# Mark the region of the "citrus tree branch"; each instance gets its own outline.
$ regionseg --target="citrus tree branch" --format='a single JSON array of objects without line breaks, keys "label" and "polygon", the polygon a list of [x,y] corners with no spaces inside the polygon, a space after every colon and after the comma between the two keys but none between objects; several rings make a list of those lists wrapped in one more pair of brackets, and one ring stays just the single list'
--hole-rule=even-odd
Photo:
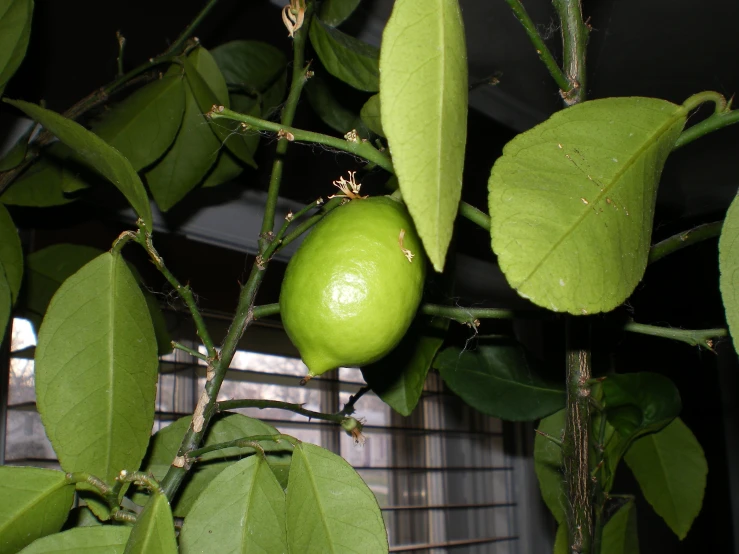
[{"label": "citrus tree branch", "polygon": [[652,246],[650,250],[648,261],[649,264],[653,263],[672,253],[702,241],[720,236],[723,224],[723,220],[700,225],[692,229],[674,235]]},{"label": "citrus tree branch", "polygon": [[728,331],[724,328],[720,328],[697,330],[678,329],[666,327],[643,324],[634,322],[629,322],[624,327],[625,331],[658,337],[666,338],[679,341],[684,342],[692,346],[702,346],[712,351],[714,344],[714,339],[728,336]]},{"label": "citrus tree branch", "polygon": [[225,442],[210,445],[191,451],[189,454],[188,460],[195,462],[199,461],[198,458],[208,453],[229,448],[244,448],[249,447],[258,450],[262,447],[258,446],[260,442],[273,442],[278,443],[284,440],[294,446],[299,441],[291,436],[278,433],[276,434],[252,436]]},{"label": "citrus tree branch", "polygon": [[192,290],[189,285],[182,285],[166,266],[163,259],[158,253],[154,247],[151,234],[144,226],[143,222],[139,220],[140,231],[134,235],[137,242],[145,249],[154,265],[170,284],[181,298],[187,307],[190,313],[196,328],[196,331],[207,351],[209,357],[213,358],[217,357],[217,352],[215,346],[196,301]]},{"label": "citrus tree branch", "polygon": [[523,26],[540,59],[544,64],[559,88],[563,96],[572,88],[566,75],[559,66],[535,26],[520,0],[506,0],[514,15]]},{"label": "citrus tree branch", "polygon": [[[206,383],[193,413],[192,421],[181,443],[177,456],[161,483],[162,488],[169,499],[173,498],[190,468],[189,454],[202,443],[211,420],[216,411],[216,400],[222,384],[242,336],[254,320],[254,300],[265,274],[269,261],[258,256],[253,265],[249,276],[240,293],[235,315],[227,332],[217,356],[210,359],[206,372]],[[296,109],[304,83],[305,74],[301,73],[291,84],[291,88],[282,117],[292,117]],[[311,1],[307,7],[304,25],[294,33],[293,48],[304,50],[313,6]],[[265,210],[262,228],[272,227],[268,222],[274,222],[276,203],[268,200]],[[279,193],[282,171],[282,166],[276,169],[278,176],[271,178],[269,196],[275,198]],[[304,52],[295,55],[295,60],[303,60]],[[270,243],[265,243],[259,250],[263,253]],[[302,62],[298,67],[303,71]]]},{"label": "citrus tree branch", "polygon": [[278,133],[282,137],[281,141],[299,141],[319,144],[355,155],[375,164],[392,173],[392,163],[389,157],[375,148],[371,143],[360,140],[352,141],[318,133],[299,129],[286,125],[265,120],[246,114],[241,114],[217,105],[208,115],[213,119],[226,118],[246,124],[247,128],[251,128]]},{"label": "citrus tree branch", "polygon": [[490,231],[491,221],[490,216],[466,202],[460,202],[459,207],[459,215],[474,223],[486,231]]},{"label": "citrus tree branch", "polygon": [[563,92],[562,97],[567,106],[573,105],[586,100],[586,48],[588,40],[589,28],[587,24],[583,22],[580,0],[552,0],[561,22],[563,46],[564,66],[564,72],[570,85]]},{"label": "citrus tree branch", "polygon": [[690,111],[702,103],[709,101],[714,102],[715,106],[714,113],[706,119],[682,132],[672,149],[675,150],[680,148],[709,133],[739,122],[739,110],[731,110],[731,102],[727,102],[723,96],[716,92],[710,91],[706,91],[692,96],[686,100],[683,105]]},{"label": "citrus tree branch", "polygon": [[274,408],[289,411],[309,418],[340,423],[349,416],[342,412],[332,413],[327,413],[317,412],[303,408],[302,404],[282,402],[283,401],[255,399],[236,399],[216,403],[216,411],[221,412],[228,410],[244,408],[256,408],[261,409]]}]

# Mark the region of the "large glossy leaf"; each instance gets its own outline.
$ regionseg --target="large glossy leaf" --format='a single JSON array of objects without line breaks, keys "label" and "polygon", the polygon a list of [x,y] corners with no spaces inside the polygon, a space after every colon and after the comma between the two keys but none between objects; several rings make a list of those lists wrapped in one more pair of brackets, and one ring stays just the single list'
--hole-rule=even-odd
[{"label": "large glossy leaf", "polygon": [[[185,58],[184,62],[185,72],[193,95],[202,113],[208,113],[214,105],[222,105],[230,108],[230,102],[226,82],[218,67],[209,52],[200,48],[201,66],[205,66],[211,70],[212,74],[206,83],[207,74],[201,74],[200,70],[195,69],[194,65]],[[253,157],[253,150],[250,143],[244,141],[239,129],[241,124],[237,121],[227,120],[221,120],[215,121],[211,120],[210,124],[213,131],[221,142],[238,158],[252,167],[256,167]]]},{"label": "large glossy leaf", "polygon": [[[162,211],[168,211],[199,183],[215,163],[222,146],[204,115],[209,110],[201,110],[191,88],[188,83],[185,99],[185,110],[180,130],[173,144],[161,160],[146,173],[146,179],[155,201]],[[216,96],[222,91],[222,76],[220,86],[216,77],[220,74],[211,57],[204,48],[198,48],[188,56],[188,60],[211,88],[216,91]],[[210,80],[212,75],[217,76]]]},{"label": "large glossy leaf", "polygon": [[27,133],[22,135],[13,146],[0,160],[0,171],[7,171],[16,167],[24,161],[28,148],[28,144],[29,134]]},{"label": "large glossy leaf", "polygon": [[121,191],[141,219],[150,227],[152,222],[151,209],[143,184],[131,164],[123,155],[100,138],[80,125],[54,112],[24,101],[11,101],[6,99],[5,101],[26,113],[30,117],[36,120],[68,146],[74,150],[79,157],[83,159],[102,175],[109,180]]},{"label": "large glossy leaf", "polygon": [[78,554],[82,553],[109,554],[124,554],[126,544],[131,531],[131,527],[121,526],[98,526],[94,527],[80,527],[45,537],[36,541],[22,551],[22,554]]},{"label": "large glossy leaf", "polygon": [[536,375],[536,370],[527,358],[524,350],[517,344],[503,343],[492,345],[482,345],[475,350],[470,350],[451,347],[446,349],[438,355],[434,361],[434,367],[438,369],[447,385],[468,404],[483,413],[511,421],[532,421],[551,414],[564,407],[566,399],[563,387],[548,383]]},{"label": "large glossy leaf", "polygon": [[554,546],[553,550],[553,554],[570,554],[573,552],[569,549],[568,540],[568,529],[566,524],[560,524],[557,528]]},{"label": "large glossy leaf", "polygon": [[74,485],[68,483],[63,472],[27,467],[0,466],[0,496],[3,500],[0,504],[0,552],[7,554],[17,552],[38,538],[58,532],[67,518],[74,496]]},{"label": "large glossy leaf", "polygon": [[371,131],[380,136],[385,137],[384,131],[382,127],[380,103],[380,97],[378,93],[369,98],[360,111],[360,116],[363,121]]},{"label": "large glossy leaf", "polygon": [[4,206],[0,205],[0,265],[4,271],[12,298],[14,303],[20,288],[23,275],[23,254],[19,237],[14,223],[10,215]]},{"label": "large glossy leaf", "polygon": [[[565,515],[566,496],[564,488],[564,478],[562,466],[562,455],[560,446],[545,436],[537,434],[535,438],[534,451],[534,466],[543,500],[558,523],[563,524],[567,521]],[[541,420],[537,431],[557,440],[562,440],[565,424],[565,410],[561,410]]]},{"label": "large glossy leaf", "polygon": [[388,551],[387,535],[378,503],[374,495],[351,466],[341,457],[315,445],[303,443],[294,450],[286,498],[287,534],[290,551],[307,554],[340,553],[361,553],[374,554]]},{"label": "large glossy leaf", "polygon": [[21,177],[0,196],[0,201],[4,204],[37,207],[46,207],[62,205],[75,201],[75,197],[66,195],[88,186],[86,182],[79,177],[75,170],[80,170],[79,166],[69,159],[73,151],[62,143],[55,143],[45,150],[40,159],[33,164]]},{"label": "large glossy leaf", "polygon": [[328,25],[334,27],[338,26],[348,18],[352,14],[359,4],[361,0],[325,0],[321,5],[319,15],[320,19]]},{"label": "large glossy leaf", "polygon": [[376,48],[366,43],[325,24],[317,17],[313,17],[309,34],[311,42],[323,65],[327,71],[342,81],[359,90],[370,92],[375,92],[379,90],[379,68],[378,63],[379,53]]},{"label": "large glossy leaf", "polygon": [[237,112],[261,115],[266,118],[283,103],[287,88],[286,57],[281,51],[273,46],[263,42],[239,40],[226,43],[215,48],[211,52],[231,89],[231,108]]},{"label": "large glossy leaf", "polygon": [[20,65],[25,55],[31,31],[31,24],[34,5],[33,0],[0,0],[0,97],[6,85]]},{"label": "large glossy leaf", "polygon": [[442,344],[450,321],[445,318],[423,318],[417,320],[392,352],[377,362],[362,368],[363,377],[372,390],[387,404],[397,412],[405,416],[410,415],[419,402],[429,369],[438,350]]},{"label": "large glossy leaf", "polygon": [[648,372],[612,375],[602,382],[603,401],[608,421],[615,429],[618,434],[629,443],[644,434],[660,430],[677,417],[681,409],[681,401],[679,392],[671,380],[659,374]]},{"label": "large glossy leaf", "polygon": [[57,244],[32,253],[26,258],[26,281],[22,298],[22,315],[31,320],[38,329],[44,315],[53,296],[64,281],[103,252],[95,248],[83,245],[63,244]]},{"label": "large glossy leaf", "polygon": [[[27,318],[38,328],[52,298],[61,284],[72,275],[103,252],[95,248],[83,245],[60,243],[32,253],[26,258],[27,273],[20,306],[22,315]],[[159,356],[171,352],[171,340],[161,308],[156,298],[146,287],[139,273],[129,266],[142,289],[155,331]]]},{"label": "large glossy leaf", "polygon": [[362,120],[357,114],[346,108],[335,98],[328,85],[319,76],[314,76],[307,83],[305,89],[311,106],[319,117],[329,126],[343,135],[353,130],[357,131],[360,138],[369,138],[370,135],[369,130]]},{"label": "large glossy leaf", "polygon": [[[251,447],[226,449],[203,455],[185,480],[173,505],[174,516],[182,517],[186,516],[198,497],[213,480],[236,460],[254,452]],[[156,433],[152,439],[149,451],[144,462],[144,471],[151,471],[156,478],[163,478],[176,455],[182,439],[190,424],[191,418],[186,416]],[[235,440],[251,436],[275,434],[279,432],[274,427],[258,420],[238,414],[229,414],[215,419],[209,429],[204,445],[206,446]],[[268,454],[268,462],[281,482],[286,486],[291,446],[283,440],[280,444],[266,441],[260,444]],[[133,500],[143,502],[143,495],[136,495]]]},{"label": "large glossy leaf", "polygon": [[493,167],[489,182],[492,247],[509,283],[522,296],[547,309],[579,314],[608,311],[618,306],[631,294],[643,275],[649,253],[656,191],[664,163],[684,125],[687,113],[685,108],[662,100],[646,98],[610,98],[583,103],[554,114],[550,119],[513,139],[505,148]]},{"label": "large glossy leaf", "polygon": [[244,170],[243,166],[239,163],[233,155],[225,150],[220,153],[217,161],[204,180],[202,186],[205,188],[217,186],[231,181],[240,175]]},{"label": "large glossy leaf", "polygon": [[380,62],[381,72],[380,100],[382,105],[382,127],[387,137],[401,191],[434,268],[440,273],[443,269],[461,194],[466,139],[468,83],[466,48],[461,14],[457,0],[397,0],[383,34]]},{"label": "large glossy leaf", "polygon": [[733,341],[735,350],[739,353],[739,200],[737,195],[732,202],[727,212],[721,232],[719,243],[719,264],[720,274],[719,285],[728,325]]},{"label": "large glossy leaf", "polygon": [[202,493],[185,519],[180,537],[181,552],[185,554],[207,552],[227,552],[236,554],[259,553],[288,553],[285,516],[285,494],[265,460],[260,456],[253,456],[233,464],[217,476]]},{"label": "large glossy leaf", "polygon": [[681,540],[686,536],[702,505],[708,469],[703,449],[690,430],[679,417],[659,432],[642,437],[633,443],[624,458],[638,482],[646,499]]},{"label": "large glossy leaf", "polygon": [[164,77],[146,85],[107,112],[102,120],[92,127],[92,131],[118,150],[130,161],[135,170],[139,171],[153,163],[160,158],[174,141],[182,122],[185,106],[185,82],[180,65],[173,65]]},{"label": "large glossy leaf", "polygon": [[636,505],[631,499],[618,509],[610,518],[604,526],[602,531],[601,554],[639,554],[639,544],[637,530]]},{"label": "large glossy leaf", "polygon": [[160,493],[155,493],[138,516],[136,523],[132,529],[123,554],[177,554],[178,550],[172,514],[167,497]]},{"label": "large glossy leaf", "polygon": [[35,366],[37,403],[46,432],[65,472],[85,471],[111,482],[122,469],[137,469],[146,450],[153,422],[158,365],[156,339],[146,303],[139,287],[123,259],[117,255],[104,253],[86,265],[66,281],[54,295],[39,332]]}]

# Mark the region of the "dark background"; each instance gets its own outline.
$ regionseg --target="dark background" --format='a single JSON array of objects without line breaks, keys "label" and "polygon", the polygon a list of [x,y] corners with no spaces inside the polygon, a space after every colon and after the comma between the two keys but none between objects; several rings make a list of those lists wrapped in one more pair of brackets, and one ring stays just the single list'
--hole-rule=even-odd
[{"label": "dark background", "polygon": [[[734,552],[733,531],[737,517],[739,445],[736,405],[736,357],[729,339],[719,342],[716,354],[662,339],[615,333],[609,323],[612,318],[633,316],[639,322],[690,328],[724,327],[725,323],[718,288],[717,241],[710,240],[653,264],[627,305],[612,316],[593,316],[596,339],[604,354],[595,357],[596,371],[658,371],[673,379],[681,391],[684,407],[682,417],[701,442],[708,458],[709,472],[704,508],[684,542],[680,542],[641,499],[638,509],[642,552]],[[696,92],[714,89],[730,98],[739,88],[738,35],[739,3],[723,1],[686,2],[617,0],[585,1],[583,9],[593,27],[588,53],[589,98],[636,95],[657,97],[680,103]],[[200,1],[105,2],[37,0],[30,46],[25,61],[5,92],[8,97],[40,102],[60,112],[115,77],[117,51],[116,30],[126,36],[125,63],[128,70],[166,49],[204,4]],[[495,75],[501,83],[472,91],[463,198],[487,212],[487,181],[492,164],[507,141],[561,107],[558,91],[503,0],[461,0],[467,29],[471,82]],[[718,131],[678,151],[667,162],[659,194],[654,233],[654,242],[704,222],[721,219],[737,190],[739,127]],[[160,237],[158,246],[173,272],[193,285],[206,309],[230,312],[250,261],[242,254],[197,244],[178,237]],[[87,242],[106,249],[125,225],[82,201],[59,209],[12,209],[15,220],[33,230],[31,249],[55,242]],[[277,6],[265,0],[223,0],[196,32],[205,48],[241,38],[266,41],[282,49],[290,60],[290,43]],[[351,158],[295,144],[289,151],[282,195],[306,203],[325,193],[327,183],[355,165]],[[226,202],[246,186],[266,189],[274,143],[263,140],[257,159],[261,170],[248,169],[237,182],[203,194],[197,190],[166,216],[174,228],[205,203]],[[365,0],[343,29],[370,41],[379,41],[379,31],[391,8],[392,0]],[[458,251],[494,263],[487,234],[463,220],[455,244]],[[539,328],[536,344],[540,355],[555,361],[553,371],[561,373],[563,326],[557,321]],[[524,3],[558,57],[559,37],[551,4],[538,0]],[[368,96],[332,80],[337,97],[357,110]],[[294,125],[334,134],[303,105]],[[258,304],[277,300],[279,279],[266,279]],[[362,179],[371,193],[381,193],[386,175],[379,170]],[[628,471],[623,471],[613,492],[637,491]],[[0,142],[14,114],[8,106],[0,104]],[[500,304],[499,298],[463,298],[478,305]],[[708,115],[713,107],[706,106],[690,119],[689,125]],[[141,262],[155,289],[165,285]],[[484,323],[480,333],[499,329],[501,324]],[[510,291],[501,291],[501,298],[514,298]],[[284,270],[279,264],[270,271],[277,275]],[[458,336],[465,338],[466,329],[455,329]]]}]

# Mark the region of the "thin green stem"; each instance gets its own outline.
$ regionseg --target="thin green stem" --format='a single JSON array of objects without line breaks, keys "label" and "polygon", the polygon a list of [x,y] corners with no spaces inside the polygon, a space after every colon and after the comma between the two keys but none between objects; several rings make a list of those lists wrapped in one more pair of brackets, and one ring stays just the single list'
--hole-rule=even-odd
[{"label": "thin green stem", "polygon": [[163,493],[163,492],[158,481],[153,476],[146,473],[137,471],[131,472],[122,471],[120,475],[115,479],[122,483],[133,483],[139,486],[142,486],[153,492]]},{"label": "thin green stem", "polygon": [[700,225],[692,229],[676,234],[652,246],[650,250],[648,261],[649,265],[661,259],[670,254],[689,246],[705,240],[719,236],[723,225],[723,220]]},{"label": "thin green stem", "polygon": [[583,22],[581,8],[581,0],[553,0],[554,6],[559,16],[562,27],[564,66],[564,72],[570,85],[562,95],[564,101],[567,106],[573,105],[586,100],[586,50],[589,32],[589,27]]},{"label": "thin green stem", "polygon": [[118,30],[116,33],[116,37],[118,45],[117,68],[118,69],[117,76],[120,77],[124,74],[123,68],[123,64],[124,52],[126,41],[125,37]]},{"label": "thin green stem", "polygon": [[316,214],[305,220],[294,228],[294,230],[287,234],[280,244],[280,248],[283,248],[295,240],[316,224],[331,211],[341,205],[343,199],[339,198],[332,199],[324,205],[320,213]]},{"label": "thin green stem", "polygon": [[717,92],[713,91],[706,91],[692,95],[683,104],[687,111],[691,111],[706,102],[713,102],[715,105],[715,114],[719,114],[724,113],[727,109],[727,102],[724,96]]},{"label": "thin green stem", "polygon": [[523,26],[539,57],[546,67],[559,88],[563,97],[571,87],[566,75],[558,65],[551,52],[544,42],[535,25],[529,16],[520,0],[506,0],[514,15]]},{"label": "thin green stem", "polygon": [[684,146],[705,135],[728,126],[735,124],[739,121],[739,110],[732,110],[713,114],[711,116],[699,123],[690,127],[681,134],[673,147],[673,151]]},{"label": "thin green stem", "polygon": [[256,408],[261,409],[274,408],[289,411],[309,418],[340,423],[347,417],[343,412],[334,413],[323,413],[305,409],[302,404],[290,403],[273,400],[251,399],[236,399],[234,400],[222,401],[217,403],[216,410],[219,412],[235,409],[246,408]]},{"label": "thin green stem", "polygon": [[171,341],[171,344],[174,349],[180,350],[192,356],[204,361],[208,362],[208,357],[200,352],[175,341]]},{"label": "thin green stem", "polygon": [[85,472],[66,473],[66,481],[70,484],[85,483],[93,487],[104,497],[111,491],[111,487],[101,479]]},{"label": "thin green stem", "polygon": [[261,255],[263,259],[269,261],[272,257],[283,245],[283,241],[288,229],[294,221],[298,220],[309,211],[323,204],[323,199],[319,199],[316,201],[307,205],[294,214],[289,212],[284,221],[280,229],[264,252]]},{"label": "thin green stem", "polygon": [[259,306],[255,306],[253,309],[253,315],[254,319],[258,319],[272,315],[280,314],[280,307],[279,303],[275,303]]},{"label": "thin green stem", "polygon": [[465,218],[487,231],[489,231],[491,226],[491,220],[490,216],[466,202],[460,202],[459,207],[459,215]]},{"label": "thin green stem", "polygon": [[[376,164],[389,172],[393,172],[392,162],[388,156],[375,148],[371,143],[361,141],[353,142],[345,139],[299,129],[278,123],[268,121],[246,114],[240,114],[227,109],[221,110],[219,106],[218,109],[207,114],[213,119],[224,118],[241,122],[256,129],[285,134],[290,133],[290,140],[320,144],[326,146],[355,155]],[[282,138],[280,143],[285,142],[287,138]]]},{"label": "thin green stem", "polygon": [[199,449],[193,450],[189,453],[188,459],[194,461],[198,458],[208,453],[229,448],[252,448],[257,449],[253,444],[266,441],[278,443],[284,440],[294,446],[297,441],[294,437],[278,433],[276,434],[252,436],[225,442],[209,445]]},{"label": "thin green stem", "polygon": [[702,346],[712,351],[714,344],[714,339],[728,336],[728,331],[724,328],[720,328],[697,330],[678,329],[644,324],[634,322],[630,322],[623,327],[625,331],[658,337],[666,338],[679,341],[684,342],[692,346]]},{"label": "thin green stem", "polygon": [[[290,92],[281,115],[280,126],[287,127],[292,125],[301,93],[309,77],[308,71],[310,63],[307,67],[304,60],[305,44],[308,36],[307,29],[310,23],[313,7],[312,3],[307,6],[303,28],[294,35],[293,54],[293,68]],[[269,245],[268,234],[273,232],[275,214],[285,157],[290,142],[286,136],[281,136],[277,144],[272,169],[260,238],[260,254],[264,254]]]},{"label": "thin green stem", "polygon": [[197,28],[215,6],[218,2],[218,0],[209,0],[203,8],[164,53],[163,56],[174,54],[178,54],[185,45]]},{"label": "thin green stem", "polygon": [[[254,300],[265,274],[268,261],[257,257],[246,283],[240,293],[235,315],[222,343],[219,355],[214,358],[206,373],[206,384],[195,408],[190,426],[182,441],[176,458],[161,483],[162,488],[169,499],[173,498],[188,472],[190,465],[188,455],[202,443],[211,420],[216,411],[216,400],[222,384],[242,336],[254,320]],[[309,2],[303,27],[296,32],[293,45],[294,49],[304,49],[313,3]],[[294,114],[303,85],[294,81],[283,114]],[[276,202],[267,201],[262,228],[271,232],[274,221]],[[269,196],[275,200],[279,194],[282,169],[281,165],[272,167],[278,175],[271,178]],[[260,252],[264,252],[268,244],[264,243],[260,248]],[[302,52],[294,59],[302,60]],[[302,71],[302,63],[296,65]],[[280,156],[278,143],[277,157]],[[299,92],[293,95],[293,89]]]},{"label": "thin green stem", "polygon": [[124,510],[119,509],[111,512],[111,519],[115,521],[122,522],[130,524],[135,524],[137,520],[137,517],[134,513]]},{"label": "thin green stem", "polygon": [[196,301],[192,291],[189,285],[182,285],[166,266],[163,259],[154,248],[151,235],[144,226],[142,220],[137,222],[141,229],[136,235],[137,242],[146,250],[155,266],[175,290],[186,305],[190,313],[196,328],[197,333],[206,348],[209,358],[214,359],[218,356],[215,346]]},{"label": "thin green stem", "polygon": [[487,308],[479,308],[459,307],[431,304],[423,304],[420,310],[424,315],[443,317],[454,320],[460,323],[476,325],[476,320],[483,319],[511,319],[522,314],[509,309]]}]

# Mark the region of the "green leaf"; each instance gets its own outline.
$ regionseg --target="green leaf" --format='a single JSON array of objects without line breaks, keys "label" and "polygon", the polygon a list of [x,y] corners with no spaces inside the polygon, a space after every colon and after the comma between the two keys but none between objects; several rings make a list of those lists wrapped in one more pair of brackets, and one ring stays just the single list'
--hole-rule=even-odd
[{"label": "green leaf", "polygon": [[360,116],[362,120],[371,131],[382,137],[386,136],[382,127],[380,101],[380,95],[376,94],[369,98],[360,111]]},{"label": "green leaf", "polygon": [[286,533],[285,510],[285,494],[268,465],[261,456],[256,455],[233,464],[217,476],[206,488],[195,503],[185,519],[180,537],[182,554],[208,552],[251,553],[255,552],[272,553],[288,553]]},{"label": "green leaf", "polygon": [[25,133],[15,144],[10,150],[0,161],[0,171],[7,171],[20,165],[24,161],[28,146],[28,142],[29,136]]},{"label": "green leaf", "polygon": [[523,349],[518,344],[498,344],[494,345],[483,345],[475,350],[461,349],[457,347],[449,347],[439,354],[434,361],[434,367],[438,369],[447,386],[468,404],[483,413],[511,421],[532,421],[551,414],[564,407],[566,399],[564,390],[561,386],[549,384],[537,376]]},{"label": "green leaf", "polygon": [[380,509],[375,496],[355,471],[343,458],[312,444],[303,443],[294,449],[286,498],[287,534],[290,551],[308,554],[320,554],[328,552],[343,553],[362,553],[373,554],[388,551],[387,535]]},{"label": "green leaf", "polygon": [[723,225],[719,241],[719,262],[720,276],[719,283],[722,300],[724,305],[726,318],[730,333],[732,337],[735,350],[739,353],[739,201],[736,195],[727,212]]},{"label": "green leaf", "polygon": [[83,187],[73,176],[65,166],[66,158],[62,159],[54,155],[63,144],[57,142],[45,151],[40,160],[35,163],[15,182],[0,196],[0,200],[3,204],[36,207],[48,207],[62,205],[73,202],[76,198],[65,196],[66,192],[73,192]]},{"label": "green leaf", "polygon": [[[209,67],[212,76],[206,82],[207,73],[201,74],[200,70],[196,69],[192,63],[185,59],[184,63],[185,71],[190,88],[200,109],[204,113],[208,113],[215,104],[230,107],[227,83],[209,52],[200,47],[201,66]],[[238,158],[252,167],[256,167],[253,157],[253,151],[249,144],[243,140],[240,130],[240,122],[229,120],[210,121],[211,129],[225,146]]]},{"label": "green leaf", "polygon": [[177,554],[178,550],[172,513],[166,495],[159,493],[155,493],[138,516],[136,523],[132,529],[123,554]]},{"label": "green leaf", "polygon": [[23,550],[21,554],[78,554],[82,553],[109,554],[124,554],[124,550],[131,531],[131,527],[121,526],[98,526],[76,528],[63,532],[48,536],[38,540]]},{"label": "green leaf", "polygon": [[[168,211],[196,186],[200,183],[216,161],[221,145],[194,96],[190,84],[186,87],[185,110],[180,130],[174,143],[160,161],[145,173],[146,179],[155,201],[162,211]],[[207,79],[214,73],[211,64],[215,65],[205,49],[199,47],[188,56],[188,60],[196,70],[202,74],[207,84],[217,90],[223,88]]]},{"label": "green leaf", "polygon": [[4,270],[5,276],[7,280],[13,303],[15,302],[20,288],[23,275],[23,254],[19,236],[14,223],[10,215],[5,207],[0,204],[0,265]]},{"label": "green leaf", "polygon": [[153,424],[158,365],[155,336],[146,303],[139,287],[123,258],[106,252],[93,260],[64,282],[53,297],[39,332],[35,366],[37,403],[46,432],[65,472],[85,471],[111,482],[122,469],[137,469],[146,450]]},{"label": "green leaf", "polygon": [[703,449],[690,430],[679,417],[659,432],[642,437],[633,443],[624,458],[639,484],[645,498],[681,540],[685,538],[702,506],[708,469]]},{"label": "green leaf", "polygon": [[21,306],[23,316],[31,320],[38,329],[51,299],[61,284],[82,267],[100,255],[102,251],[88,246],[69,244],[57,244],[32,253],[26,258],[26,280],[23,293],[21,297],[22,302]]},{"label": "green leaf", "polygon": [[323,23],[319,18],[313,17],[309,34],[312,45],[326,70],[340,80],[359,90],[376,93],[379,89],[379,70],[378,61],[379,53],[376,48]]},{"label": "green leaf", "polygon": [[34,6],[33,0],[0,0],[0,95],[2,95],[3,89],[20,65],[24,58],[30,37],[32,17]]},{"label": "green leaf", "polygon": [[[20,304],[21,312],[38,329],[51,299],[61,284],[72,275],[103,252],[95,248],[83,245],[61,243],[36,251],[29,255],[26,261],[27,269],[26,279]],[[147,288],[138,272],[129,266],[140,285],[154,326],[159,356],[171,352],[171,340],[163,314],[156,298]]]},{"label": "green leaf", "polygon": [[305,89],[311,106],[324,123],[343,135],[353,130],[357,131],[360,138],[369,138],[370,134],[367,127],[359,116],[346,108],[335,98],[326,82],[317,76],[313,76],[307,83]]},{"label": "green leaf", "polygon": [[518,136],[508,143],[493,167],[489,181],[492,248],[509,283],[520,295],[545,308],[579,315],[612,310],[629,296],[643,276],[649,253],[656,191],[664,163],[685,123],[686,109],[661,99],[633,98],[610,98],[582,103],[556,113],[545,122]]},{"label": "green leaf", "polygon": [[[174,516],[185,517],[201,493],[219,474],[236,460],[254,452],[251,447],[239,448],[234,447],[203,455],[185,480],[173,505]],[[158,480],[164,477],[178,451],[181,441],[190,425],[191,417],[180,418],[171,425],[159,431],[153,436],[150,447],[143,466],[143,471],[151,471]],[[275,428],[259,420],[238,414],[228,414],[221,417],[215,418],[209,429],[204,446],[208,446],[252,436],[274,434],[279,433]],[[284,468],[285,458],[289,461],[291,446],[283,441],[279,443],[267,442],[260,443],[268,455],[267,460],[271,467],[278,466],[280,472]],[[134,501],[143,501],[143,495],[134,496]]]},{"label": "green leaf", "polygon": [[571,554],[568,543],[568,527],[565,523],[558,525],[556,534],[555,539],[553,554]]},{"label": "green leaf", "polygon": [[419,318],[414,323],[396,348],[382,359],[361,369],[364,379],[374,392],[387,404],[401,415],[408,416],[414,410],[420,399],[429,369],[436,354],[443,342],[450,321],[445,318]]},{"label": "green leaf", "polygon": [[319,16],[322,21],[328,25],[334,27],[338,26],[348,18],[352,14],[359,4],[361,0],[325,0],[321,5]]},{"label": "green leaf", "polygon": [[427,253],[436,271],[443,270],[461,195],[466,137],[468,85],[466,48],[462,18],[457,0],[397,0],[383,34],[380,62],[382,75],[380,93],[382,108],[382,127],[386,135],[403,198],[412,216]]},{"label": "green leaf", "polygon": [[[548,438],[538,433],[535,437],[534,452],[535,471],[539,482],[539,487],[544,501],[557,522],[561,525],[566,525],[566,496],[564,488],[564,479],[562,467],[562,455],[560,446]],[[562,440],[565,424],[566,410],[562,410],[540,420],[538,431],[557,440]]]},{"label": "green leaf", "polygon": [[[267,116],[282,103],[286,92],[286,72],[287,60],[282,51],[267,43],[255,41],[239,40],[223,44],[212,50],[211,53],[227,82],[236,94],[232,94],[232,109],[239,112]],[[252,111],[255,106],[259,108],[256,112]]]},{"label": "green leaf", "polygon": [[629,444],[639,436],[662,429],[680,413],[681,403],[679,392],[671,380],[659,374],[648,372],[608,376],[601,384],[604,397],[603,401],[608,421],[615,429]]},{"label": "green leaf", "polygon": [[26,467],[0,466],[0,498],[4,499],[0,505],[0,552],[5,553],[17,552],[38,538],[58,532],[67,518],[74,498],[74,485],[68,484],[64,472]]},{"label": "green leaf", "polygon": [[13,305],[12,300],[12,292],[6,278],[5,272],[3,271],[2,264],[0,264],[0,337],[4,338],[7,327],[11,317]]},{"label": "green leaf", "polygon": [[109,180],[121,191],[139,216],[150,229],[152,218],[150,205],[143,184],[131,164],[123,155],[100,138],[80,125],[54,112],[24,101],[12,101],[5,98],[6,102],[21,110],[40,123],[74,151],[92,167]]},{"label": "green leaf", "polygon": [[639,545],[637,529],[636,507],[634,501],[628,501],[613,514],[604,526],[602,531],[601,554],[639,554]]},{"label": "green leaf", "polygon": [[79,506],[71,510],[64,526],[65,530],[77,527],[83,527],[100,526],[102,523],[87,506]]},{"label": "green leaf", "polygon": [[214,187],[231,181],[240,175],[244,169],[234,157],[234,156],[227,151],[221,151],[216,163],[204,180],[202,186],[205,188]]},{"label": "green leaf", "polygon": [[174,64],[164,77],[144,86],[106,113],[104,119],[92,127],[92,131],[118,150],[130,161],[134,169],[138,171],[150,165],[162,156],[174,141],[182,122],[185,106],[185,85],[181,67]]}]

